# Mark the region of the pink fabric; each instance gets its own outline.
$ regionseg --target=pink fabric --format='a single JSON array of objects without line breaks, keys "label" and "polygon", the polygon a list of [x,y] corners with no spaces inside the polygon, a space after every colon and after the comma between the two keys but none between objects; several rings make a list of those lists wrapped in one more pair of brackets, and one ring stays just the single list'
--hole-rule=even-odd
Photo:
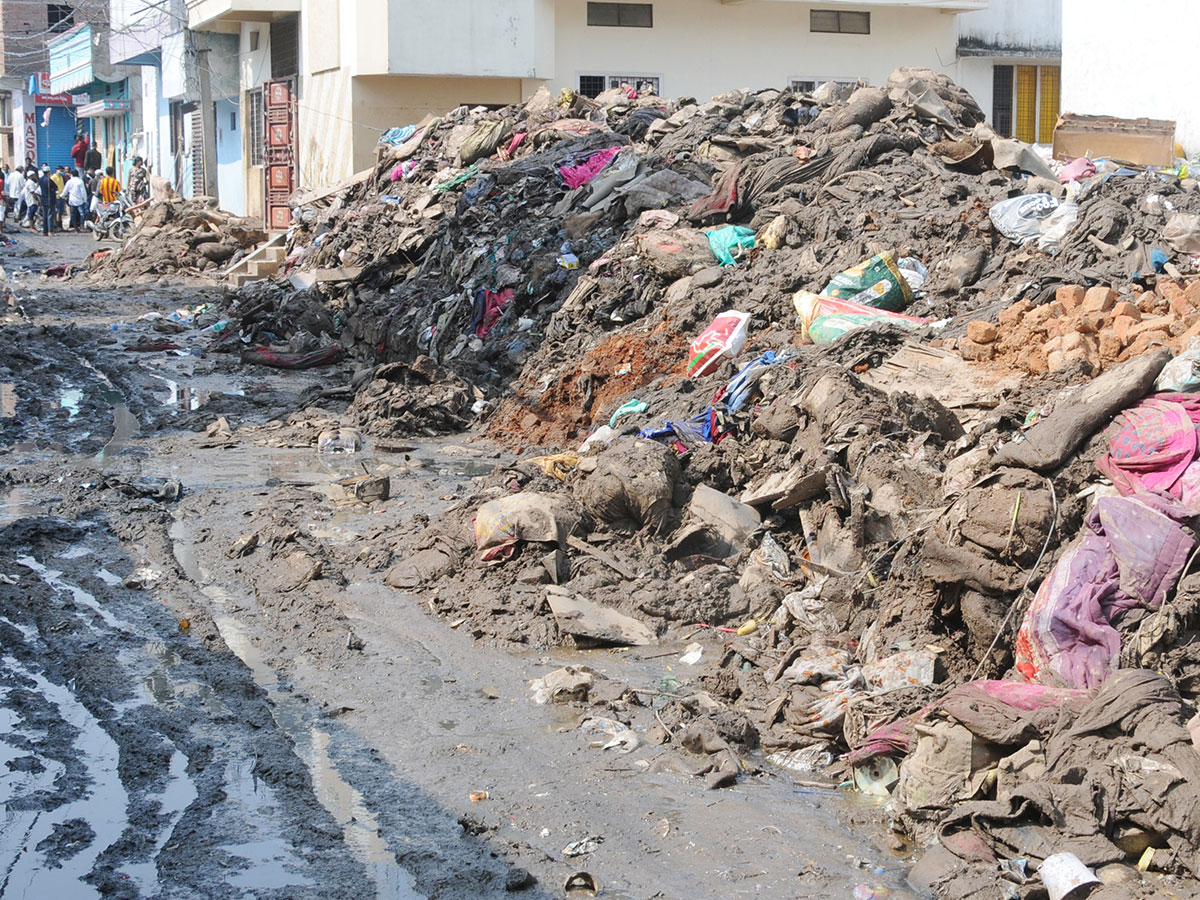
[{"label": "pink fabric", "polygon": [[528,135],[528,132],[520,132],[515,134],[505,151],[505,155],[510,159]]},{"label": "pink fabric", "polygon": [[482,320],[477,327],[475,333],[478,338],[486,337],[499,319],[504,310],[516,295],[512,287],[498,293],[484,292],[485,306]]},{"label": "pink fabric", "polygon": [[1117,419],[1120,429],[1110,442],[1109,452],[1097,462],[1097,468],[1110,478],[1123,496],[1145,491],[1160,491],[1181,498],[1180,479],[1197,456],[1198,442],[1194,418],[1200,416],[1200,407],[1184,395],[1164,394],[1149,398],[1136,407],[1121,414]]},{"label": "pink fabric", "polygon": [[576,189],[587,184],[608,165],[621,149],[618,145],[592,153],[584,162],[574,166],[560,168],[560,173],[565,183],[569,189]]},{"label": "pink fabric", "polygon": [[1196,542],[1180,525],[1196,515],[1182,503],[1161,493],[1139,493],[1131,497],[1102,497],[1088,515],[1083,540],[1067,551],[1038,589],[1019,630],[1015,646],[1016,668],[1029,683],[1089,689],[1103,682],[1118,662],[1122,636],[1115,626],[1126,612],[1136,607],[1157,609],[1176,583]]},{"label": "pink fabric", "polygon": [[1097,170],[1094,163],[1086,157],[1081,157],[1073,160],[1062,167],[1058,173],[1058,180],[1065,185],[1071,181],[1089,177],[1095,174]]}]

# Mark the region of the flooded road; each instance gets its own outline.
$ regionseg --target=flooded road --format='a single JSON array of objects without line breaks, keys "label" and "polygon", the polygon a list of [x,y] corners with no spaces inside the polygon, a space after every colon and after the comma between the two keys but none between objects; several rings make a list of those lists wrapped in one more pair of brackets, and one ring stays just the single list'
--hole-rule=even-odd
[{"label": "flooded road", "polygon": [[[903,862],[886,849],[878,805],[797,785],[772,767],[721,792],[705,792],[699,779],[663,766],[651,746],[627,755],[599,749],[579,727],[579,708],[535,703],[528,683],[563,664],[584,665],[629,684],[646,703],[692,678],[673,643],[644,652],[536,650],[517,653],[480,643],[457,623],[431,614],[430,598],[389,588],[381,578],[390,537],[452,507],[504,458],[467,438],[366,446],[356,454],[318,454],[314,440],[328,413],[310,405],[327,376],[242,368],[234,355],[210,354],[198,332],[176,335],[183,350],[142,354],[123,347],[171,310],[218,302],[215,292],[149,287],[119,293],[34,286],[25,278],[3,323],[6,352],[0,359],[0,754],[0,898],[412,898],[561,897],[568,877],[585,870],[610,898],[849,897],[860,883],[903,897]],[[364,471],[389,476],[393,495],[387,502],[349,503],[335,482]],[[583,841],[582,856],[563,853]]]}]

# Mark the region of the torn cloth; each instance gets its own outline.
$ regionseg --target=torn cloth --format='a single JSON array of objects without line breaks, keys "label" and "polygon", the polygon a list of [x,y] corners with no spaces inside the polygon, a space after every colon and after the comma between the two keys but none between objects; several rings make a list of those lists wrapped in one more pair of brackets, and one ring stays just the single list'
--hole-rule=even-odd
[{"label": "torn cloth", "polygon": [[948,813],[941,826],[942,843],[952,849],[973,844],[952,837],[972,833],[984,839],[982,848],[1003,857],[1041,861],[1053,853],[1072,852],[1088,867],[1126,860],[1126,853],[1108,838],[1126,831],[1149,833],[1163,839],[1176,853],[1177,864],[1195,875],[1200,867],[1200,760],[1186,727],[1184,705],[1168,678],[1148,670],[1118,670],[1070,718],[1056,726],[1046,741],[1045,773],[1018,786],[1002,800],[969,802]]},{"label": "torn cloth", "polygon": [[515,295],[513,288],[508,288],[500,292],[487,291],[482,289],[476,292],[473,310],[473,315],[470,327],[476,337],[483,338],[489,334]]},{"label": "torn cloth", "polygon": [[574,165],[566,165],[559,168],[559,172],[568,189],[576,189],[587,184],[608,165],[622,148],[619,145],[597,151]]},{"label": "torn cloth", "polygon": [[1137,606],[1156,610],[1176,583],[1196,542],[1179,524],[1195,516],[1183,503],[1159,494],[1143,493],[1129,497],[1100,499],[1088,517],[1083,541],[1067,551],[1040,587],[1025,616],[1016,640],[1017,669],[1029,682],[1087,689],[1100,684],[1117,664],[1122,638],[1115,625],[1123,614]]}]

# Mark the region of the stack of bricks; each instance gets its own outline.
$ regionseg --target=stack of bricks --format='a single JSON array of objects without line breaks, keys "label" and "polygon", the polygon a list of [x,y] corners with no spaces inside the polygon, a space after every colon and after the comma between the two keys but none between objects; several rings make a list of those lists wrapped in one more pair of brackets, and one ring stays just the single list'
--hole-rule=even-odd
[{"label": "stack of bricks", "polygon": [[1143,292],[1123,301],[1109,286],[1090,287],[1068,286],[1058,288],[1054,300],[1036,308],[1024,299],[999,313],[998,324],[981,321],[968,322],[966,336],[958,341],[958,352],[966,360],[994,361],[1009,368],[1036,374],[1053,372],[1077,361],[1087,362],[1095,372],[1158,347],[1167,346],[1178,353],[1193,337],[1200,337],[1200,279],[1185,285],[1160,277],[1154,291]]}]

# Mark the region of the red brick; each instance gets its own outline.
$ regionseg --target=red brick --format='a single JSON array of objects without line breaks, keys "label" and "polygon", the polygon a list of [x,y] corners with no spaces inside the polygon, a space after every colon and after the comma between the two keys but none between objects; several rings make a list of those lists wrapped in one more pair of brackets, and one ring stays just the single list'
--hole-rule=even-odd
[{"label": "red brick", "polygon": [[1055,297],[1056,301],[1060,303],[1065,310],[1071,310],[1080,307],[1083,302],[1086,293],[1084,287],[1077,286],[1061,286],[1056,291]]},{"label": "red brick", "polygon": [[1112,309],[1116,301],[1117,293],[1107,286],[1098,285],[1088,289],[1085,294],[1083,302],[1083,309],[1088,312],[1106,312]]},{"label": "red brick", "polygon": [[1154,313],[1158,308],[1161,301],[1157,294],[1151,291],[1147,291],[1134,298],[1134,301],[1143,314],[1147,314]]},{"label": "red brick", "polygon": [[959,341],[958,351],[964,360],[976,361],[989,360],[995,356],[996,348],[994,343],[983,344],[975,342],[967,338],[964,338]]},{"label": "red brick", "polygon": [[996,325],[990,322],[978,320],[968,322],[967,327],[967,336],[971,341],[981,344],[989,344],[995,341],[998,336],[998,329]]},{"label": "red brick", "polygon": [[1190,306],[1194,309],[1200,309],[1200,277],[1190,282],[1184,290],[1184,294],[1187,299]]},{"label": "red brick", "polygon": [[1130,329],[1138,323],[1137,320],[1129,316],[1119,316],[1113,319],[1112,331],[1123,346],[1129,342],[1128,334]]},{"label": "red brick", "polygon": [[1155,293],[1163,299],[1169,301],[1184,294],[1184,289],[1174,280],[1161,277],[1157,279]]},{"label": "red brick", "polygon": [[1027,312],[1031,309],[1031,303],[1027,300],[1021,300],[997,314],[1000,326],[1007,329],[1014,327],[1020,323]]},{"label": "red brick", "polygon": [[1151,349],[1166,344],[1170,339],[1168,333],[1161,330],[1152,330],[1140,334],[1132,340],[1122,355],[1122,359],[1128,359],[1142,355]]},{"label": "red brick", "polygon": [[1127,316],[1132,318],[1136,321],[1141,319],[1141,312],[1134,303],[1127,301],[1121,301],[1116,303],[1111,313],[1114,318],[1118,316]]},{"label": "red brick", "polygon": [[1102,362],[1113,362],[1118,356],[1122,348],[1122,343],[1115,333],[1109,330],[1099,334],[1098,348],[1100,357]]},{"label": "red brick", "polygon": [[1125,340],[1127,344],[1135,341],[1139,335],[1149,332],[1160,331],[1169,334],[1172,327],[1179,321],[1172,316],[1161,316],[1146,319],[1134,325],[1128,329]]}]

